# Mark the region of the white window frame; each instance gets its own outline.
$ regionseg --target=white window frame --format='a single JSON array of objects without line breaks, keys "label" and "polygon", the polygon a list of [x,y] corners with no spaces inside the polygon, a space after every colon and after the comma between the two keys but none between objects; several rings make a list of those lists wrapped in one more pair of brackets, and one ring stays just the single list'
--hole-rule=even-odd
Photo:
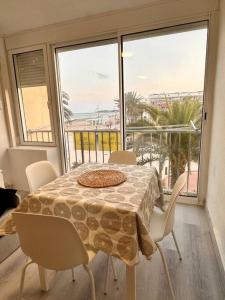
[{"label": "white window frame", "polygon": [[[203,95],[202,116],[201,133],[200,148],[199,167],[198,171],[197,196],[180,196],[178,202],[181,203],[195,205],[204,205],[206,197],[207,183],[204,176],[204,169],[208,168],[207,163],[208,147],[205,147],[206,141],[209,137],[208,119],[205,118],[205,114],[208,115],[207,108],[209,105],[209,92],[207,88],[206,88],[209,81],[208,76],[209,69],[208,62],[209,47],[212,43],[210,40],[211,37],[210,32],[211,27],[211,23],[209,18],[203,18],[198,20],[194,20],[187,23],[176,23],[169,26],[163,26],[148,29],[132,31],[130,30],[120,33],[121,42],[121,50],[123,45],[123,37],[129,35],[135,35],[136,34],[141,36],[145,34],[145,32],[152,32],[152,36],[156,35],[179,32],[183,32],[186,30],[191,30],[192,28],[196,28],[201,26],[201,24],[205,24],[207,28],[206,53],[205,64],[204,80]],[[124,74],[122,70],[121,74],[122,80],[122,93],[124,96],[124,85],[123,78]],[[164,193],[164,197],[166,201],[170,199],[170,195]],[[123,70],[123,59],[121,55],[121,67]],[[123,134],[125,137],[125,124],[123,125],[124,130]],[[122,101],[124,106],[124,98]]]},{"label": "white window frame", "polygon": [[[164,24],[153,26],[146,26],[130,29],[115,33],[113,33],[96,37],[75,40],[68,42],[61,42],[50,45],[49,49],[52,60],[52,65],[53,75],[55,83],[54,83],[59,104],[59,77],[57,66],[56,49],[70,46],[73,47],[78,47],[87,43],[93,43],[113,39],[117,39],[118,43],[119,58],[119,75],[119,91],[121,107],[120,110],[121,120],[121,124],[120,128],[121,132],[121,144],[124,149],[125,130],[124,117],[124,94],[123,71],[123,64],[121,52],[122,52],[122,37],[131,34],[147,32],[151,31],[154,32],[156,30],[157,34],[171,32],[175,32],[176,27],[180,31],[187,29],[188,30],[197,26],[202,23],[208,23],[207,29],[208,33],[205,65],[206,63],[204,85],[204,98],[202,110],[203,117],[207,112],[207,108],[213,104],[209,102],[209,95],[211,91],[211,88],[205,88],[209,83],[209,70],[213,68],[212,64],[208,65],[209,48],[212,44],[210,32],[214,25],[214,20],[211,21],[209,17],[204,16],[204,17],[190,19],[183,22],[180,20],[171,24]],[[200,160],[198,182],[198,188],[197,197],[185,196],[180,197],[179,203],[198,205],[204,205],[206,197],[207,183],[204,179],[204,170],[208,168],[207,163],[207,158],[209,151],[209,147],[204,147],[207,139],[210,137],[209,125],[208,120],[202,119],[201,144]],[[64,155],[63,144],[61,142],[61,154]],[[64,163],[64,171],[66,163],[64,156],[62,159]],[[59,136],[63,139],[62,133],[60,131]],[[167,195],[165,195],[165,199],[167,199]]]},{"label": "white window frame", "polygon": [[[12,81],[13,98],[14,98],[16,116],[17,120],[17,125],[19,137],[18,145],[27,146],[42,146],[46,147],[51,146],[56,146],[56,139],[54,122],[52,104],[52,100],[50,87],[49,70],[47,55],[47,49],[46,45],[38,45],[34,46],[12,50],[9,53],[9,64]],[[14,60],[14,55],[16,55],[24,53],[27,53],[38,50],[43,50],[44,64],[46,77],[46,81],[48,100],[48,104],[50,121],[52,137],[52,142],[30,141],[24,141],[24,137],[26,133],[23,132],[23,126],[22,124],[24,116],[22,111],[21,113],[21,107],[20,102],[24,99],[20,99],[19,90],[17,86],[17,77],[16,73],[17,71],[15,67]]]},{"label": "white window frame", "polygon": [[[53,65],[52,72],[55,90],[55,94],[57,99],[58,99],[57,103],[58,113],[58,119],[60,124],[59,129],[60,150],[62,162],[63,162],[63,166],[64,171],[68,171],[68,163],[66,155],[66,147],[65,134],[63,126],[63,122],[61,114],[62,112],[62,105],[60,101],[60,81],[58,61],[57,54],[57,50],[61,48],[65,48],[80,49],[87,47],[90,45],[97,45],[102,43],[104,46],[104,40],[107,44],[107,42],[114,41],[118,43],[118,76],[119,98],[122,99],[120,94],[121,90],[121,80],[120,75],[121,73],[119,69],[121,64],[120,55],[120,48],[119,37],[115,34],[110,34],[112,35],[103,36],[90,39],[83,39],[76,41],[60,43],[55,44],[50,46],[50,52],[52,64]],[[120,132],[123,132],[123,118],[122,101],[120,101],[121,106],[120,109]],[[123,139],[123,133],[120,139],[122,149],[124,148]]]}]

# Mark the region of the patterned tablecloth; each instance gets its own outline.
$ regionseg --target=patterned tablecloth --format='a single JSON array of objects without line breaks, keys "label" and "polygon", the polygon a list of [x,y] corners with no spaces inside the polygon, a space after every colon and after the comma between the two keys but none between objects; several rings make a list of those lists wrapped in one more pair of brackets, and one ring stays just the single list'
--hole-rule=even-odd
[{"label": "patterned tablecloth", "polygon": [[[139,248],[144,255],[149,256],[157,249],[149,234],[150,220],[154,205],[163,206],[163,201],[160,192],[161,191],[156,168],[150,167],[110,164],[84,164],[72,171],[39,189],[34,193],[28,195],[16,210],[21,212],[60,216],[69,219],[76,227],[82,240],[87,248],[94,250],[101,250],[109,254],[119,258],[129,265],[133,265],[139,262]],[[117,186],[106,188],[89,188],[81,186],[77,182],[78,176],[86,170],[99,169],[112,169],[119,170],[125,173],[127,177],[127,181]],[[5,234],[12,233],[16,231],[15,225],[11,216],[0,229],[0,234]]]}]

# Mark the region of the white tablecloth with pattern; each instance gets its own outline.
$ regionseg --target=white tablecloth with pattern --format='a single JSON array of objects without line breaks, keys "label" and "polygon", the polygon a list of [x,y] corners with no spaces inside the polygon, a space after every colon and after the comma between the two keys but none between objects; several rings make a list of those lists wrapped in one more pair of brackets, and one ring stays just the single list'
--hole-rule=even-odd
[{"label": "white tablecloth with pattern", "polygon": [[[88,249],[96,250],[101,250],[120,259],[129,265],[135,265],[139,260],[139,249],[144,255],[149,256],[154,253],[156,247],[149,234],[150,226],[150,220],[154,205],[162,206],[163,204],[160,186],[156,169],[152,167],[148,167],[132,165],[106,164],[83,164],[72,171],[60,177],[27,196],[16,210],[22,212],[49,215],[55,215],[69,219],[75,226],[82,240]],[[109,169],[120,170],[126,174],[127,180],[123,183],[117,186],[105,188],[88,188],[80,185],[77,181],[78,176],[84,172],[97,169]],[[0,229],[0,234],[8,234],[16,231],[15,225],[11,216]]]}]

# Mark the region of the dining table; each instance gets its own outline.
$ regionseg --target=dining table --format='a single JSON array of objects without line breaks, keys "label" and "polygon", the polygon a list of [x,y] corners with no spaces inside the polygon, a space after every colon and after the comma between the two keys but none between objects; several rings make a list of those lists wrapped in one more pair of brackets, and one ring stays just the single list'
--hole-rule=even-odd
[{"label": "dining table", "polygon": [[[127,300],[136,300],[136,266],[139,262],[141,254],[149,258],[157,249],[155,244],[150,235],[150,222],[152,213],[155,206],[163,208],[163,197],[161,185],[158,173],[155,167],[134,165],[98,163],[85,163],[26,196],[16,210],[21,212],[28,213],[59,216],[70,220],[75,226],[84,245],[90,250],[97,252],[100,250],[123,261],[126,265]],[[83,186],[77,181],[81,174],[92,170],[117,170],[121,172],[126,176],[126,180],[119,185],[100,188],[94,188]],[[10,234],[16,231],[15,224],[11,217],[0,229],[0,233]],[[48,290],[44,268],[39,266],[39,273],[42,290]]]}]

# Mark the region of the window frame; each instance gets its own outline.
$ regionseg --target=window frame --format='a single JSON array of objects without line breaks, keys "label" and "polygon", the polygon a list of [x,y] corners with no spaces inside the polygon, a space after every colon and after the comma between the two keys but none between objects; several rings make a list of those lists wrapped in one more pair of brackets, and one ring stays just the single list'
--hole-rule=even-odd
[{"label": "window frame", "polygon": [[120,136],[121,149],[124,149],[123,132],[124,132],[123,123],[123,113],[121,93],[121,78],[120,73],[121,75],[120,68],[121,64],[120,53],[121,53],[120,46],[119,37],[114,34],[112,35],[102,36],[101,38],[97,37],[92,39],[85,39],[69,42],[61,43],[57,43],[51,46],[50,50],[52,57],[52,62],[54,66],[53,69],[54,83],[56,90],[57,100],[57,104],[60,126],[59,131],[60,129],[60,147],[61,157],[63,164],[63,168],[65,172],[69,170],[69,167],[67,155],[65,136],[65,132],[63,124],[62,109],[62,104],[60,101],[60,91],[61,89],[60,82],[59,63],[57,54],[61,50],[62,52],[67,51],[88,48],[91,46],[102,45],[110,44],[114,42],[117,44],[118,54],[118,88],[120,103],[120,126],[121,138]]},{"label": "window frame", "polygon": [[[47,49],[46,45],[37,45],[29,47],[21,48],[9,51],[9,62],[10,72],[12,80],[12,87],[13,93],[14,103],[17,125],[18,135],[17,144],[21,146],[38,146],[51,147],[56,146],[56,139],[54,119],[52,104],[52,100],[50,86],[49,69],[48,62]],[[23,123],[24,115],[21,109],[21,102],[23,105],[23,100],[20,94],[17,78],[17,69],[15,65],[14,56],[25,53],[33,52],[33,51],[41,50],[43,54],[46,79],[46,83],[48,99],[49,116],[50,120],[51,129],[52,137],[52,141],[48,142],[34,141],[25,141],[25,136]]]},{"label": "window frame", "polygon": [[[215,74],[215,60],[214,60],[216,51],[215,42],[217,37],[213,31],[217,25],[216,16],[213,14],[206,16],[190,17],[188,20],[176,20],[168,23],[164,22],[150,26],[144,26],[139,28],[129,29],[120,32],[118,35],[121,39],[121,48],[123,44],[122,40],[124,36],[140,35],[150,32],[157,35],[163,34],[167,34],[171,32],[182,31],[190,30],[202,24],[206,24],[207,30],[206,52],[205,65],[204,80],[203,99],[202,116],[200,150],[198,178],[198,190],[196,196],[179,196],[178,203],[204,206],[207,198],[207,187],[208,183],[205,174],[208,174],[209,166],[208,162],[210,149],[212,119],[213,101],[213,81]],[[123,90],[121,94],[124,94],[123,63],[123,57],[121,56],[121,70],[122,81],[121,85]],[[169,202],[170,196],[164,193],[164,199]],[[120,99],[124,102],[123,98]],[[208,118],[205,118],[206,114]]]},{"label": "window frame", "polygon": [[[91,43],[105,41],[103,40],[117,39],[118,47],[119,84],[120,106],[120,112],[121,120],[120,124],[121,138],[121,145],[123,150],[125,147],[125,116],[124,85],[123,58],[121,54],[123,50],[123,38],[124,36],[140,34],[141,35],[150,32],[154,35],[169,34],[173,32],[177,32],[188,31],[199,26],[202,24],[206,25],[207,29],[206,56],[205,61],[204,84],[204,97],[202,111],[202,115],[209,113],[208,106],[210,106],[209,91],[207,87],[209,84],[209,71],[212,67],[209,61],[209,47],[212,47],[211,43],[212,35],[211,31],[213,21],[208,17],[205,16],[197,18],[192,18],[189,20],[180,20],[168,24],[164,23],[159,25],[147,26],[135,28],[127,29],[118,32],[100,36],[87,38],[55,43],[51,44],[50,51],[50,56],[52,57],[54,78],[55,84],[58,89],[59,77],[57,66],[56,49],[70,46],[74,47]],[[207,158],[209,151],[208,147],[204,148],[206,141],[210,135],[209,120],[203,118],[202,121],[200,163],[198,181],[198,191],[196,197],[190,196],[181,196],[178,202],[193,205],[204,205],[206,197],[206,189],[207,184],[204,180],[204,170],[208,168],[207,163]],[[64,155],[63,146],[61,144],[61,155]],[[64,156],[62,161],[66,165]],[[169,197],[165,194],[165,201]],[[57,99],[59,95],[57,91]],[[66,170],[65,165],[63,170]]]},{"label": "window frame", "polygon": [[[122,32],[120,36],[121,38],[121,46],[123,51],[123,41],[124,37],[131,37],[131,38],[136,36],[141,38],[147,34],[152,37],[157,36],[167,35],[173,33],[180,33],[203,27],[207,29],[206,45],[205,68],[204,72],[203,89],[202,119],[201,126],[200,151],[198,162],[199,167],[198,170],[198,174],[197,191],[196,196],[188,195],[180,195],[178,202],[181,203],[195,205],[204,205],[206,200],[206,196],[205,189],[206,184],[204,181],[204,169],[207,168],[207,162],[206,157],[209,150],[205,146],[206,141],[210,134],[208,126],[208,118],[205,118],[205,113],[207,116],[210,112],[207,109],[210,100],[208,94],[210,93],[207,89],[208,82],[209,56],[209,47],[211,44],[210,37],[211,39],[211,26],[210,19],[204,18],[203,19],[190,21],[189,23],[180,23],[174,24],[170,26],[165,26],[142,30]],[[122,79],[122,92],[124,97],[124,67],[123,58],[121,54],[121,64],[122,69],[121,73]],[[167,202],[170,198],[170,194],[164,192],[164,197]],[[124,120],[124,126],[123,135],[125,140],[126,131],[125,120]],[[122,98],[124,109],[124,116],[125,114],[125,102]]]}]

